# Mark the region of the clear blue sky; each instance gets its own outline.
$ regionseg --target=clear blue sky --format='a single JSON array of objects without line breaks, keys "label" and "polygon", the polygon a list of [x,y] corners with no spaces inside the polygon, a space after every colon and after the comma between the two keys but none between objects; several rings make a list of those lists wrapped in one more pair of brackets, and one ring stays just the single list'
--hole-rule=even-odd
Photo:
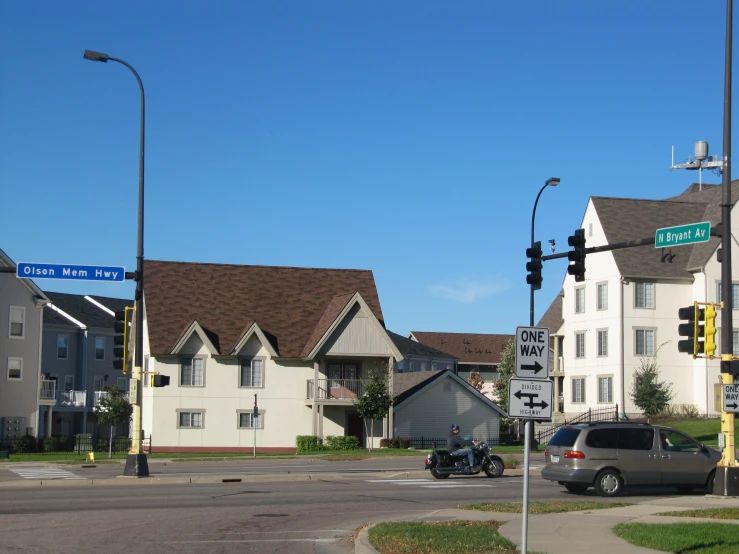
[{"label": "clear blue sky", "polygon": [[[374,273],[388,328],[405,335],[409,330],[508,333],[529,322],[525,264],[533,202],[541,185],[551,176],[561,177],[561,186],[544,192],[537,211],[536,238],[565,252],[567,237],[579,226],[590,195],[659,199],[678,194],[697,178],[696,172],[668,171],[672,144],[679,162],[688,157],[696,140],[708,140],[711,154],[722,155],[725,2],[721,1],[562,2],[332,1],[162,2],[0,2],[0,246],[14,261],[135,266],[137,210],[139,98],[136,80],[124,66],[83,60],[84,49],[102,51],[130,62],[143,78],[147,99],[145,256],[150,259],[247,264],[371,269]],[[132,297],[134,285],[38,280],[43,290]],[[543,289],[537,293],[537,320],[561,287],[566,261],[546,262]],[[704,173],[704,182],[720,182],[718,176]]]}]

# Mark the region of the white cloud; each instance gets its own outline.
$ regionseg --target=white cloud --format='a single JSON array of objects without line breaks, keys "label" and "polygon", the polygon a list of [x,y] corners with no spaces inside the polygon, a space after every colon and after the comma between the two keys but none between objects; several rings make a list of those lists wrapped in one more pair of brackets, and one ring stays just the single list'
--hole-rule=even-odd
[{"label": "white cloud", "polygon": [[467,279],[461,279],[451,285],[430,285],[428,288],[431,295],[458,302],[468,304],[472,304],[479,300],[486,298],[499,293],[509,288],[509,283],[500,276],[494,280],[484,281],[486,280],[475,281]]}]

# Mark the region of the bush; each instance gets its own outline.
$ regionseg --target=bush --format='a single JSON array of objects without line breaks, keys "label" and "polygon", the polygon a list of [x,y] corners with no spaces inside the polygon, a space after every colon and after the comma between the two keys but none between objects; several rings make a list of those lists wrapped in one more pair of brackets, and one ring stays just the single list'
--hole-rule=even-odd
[{"label": "bush", "polygon": [[297,453],[316,452],[324,450],[323,439],[317,436],[300,436],[299,434],[296,438]]},{"label": "bush", "polygon": [[25,435],[25,436],[13,438],[11,444],[12,451],[15,453],[31,453],[36,452],[37,446],[37,442],[35,437],[29,435]]},{"label": "bush", "polygon": [[46,452],[56,452],[60,450],[60,439],[57,437],[47,437],[38,440],[38,447],[39,451]]},{"label": "bush", "polygon": [[507,469],[515,469],[518,467],[519,461],[515,458],[511,456],[508,456],[504,461],[504,468]]},{"label": "bush", "polygon": [[128,452],[131,447],[131,439],[128,437],[115,437],[113,441],[113,452]]},{"label": "bush", "polygon": [[359,441],[357,437],[353,436],[327,436],[325,442],[325,447],[329,450],[353,450],[359,448]]},{"label": "bush", "polygon": [[697,406],[693,404],[683,404],[679,406],[679,411],[681,415],[687,418],[691,419],[695,419],[701,416],[700,412]]},{"label": "bush", "polygon": [[95,444],[94,450],[97,452],[107,452],[108,450],[108,439],[102,438],[98,438]]},{"label": "bush", "polygon": [[404,438],[390,438],[392,439],[383,438],[380,442],[380,448],[389,448],[406,449],[410,448],[410,439]]}]

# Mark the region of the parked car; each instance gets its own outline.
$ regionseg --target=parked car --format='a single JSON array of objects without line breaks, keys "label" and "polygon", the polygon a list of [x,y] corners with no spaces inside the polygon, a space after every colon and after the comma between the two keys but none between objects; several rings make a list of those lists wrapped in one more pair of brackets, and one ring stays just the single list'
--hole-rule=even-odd
[{"label": "parked car", "polygon": [[625,486],[674,486],[682,493],[687,493],[696,488],[705,488],[712,492],[716,465],[721,458],[721,454],[683,433],[671,428],[641,423],[612,422],[573,425],[560,428],[550,440],[545,451],[546,466],[541,473],[542,478],[557,482],[573,493],[584,493],[591,485],[599,496],[610,497],[621,494]]}]

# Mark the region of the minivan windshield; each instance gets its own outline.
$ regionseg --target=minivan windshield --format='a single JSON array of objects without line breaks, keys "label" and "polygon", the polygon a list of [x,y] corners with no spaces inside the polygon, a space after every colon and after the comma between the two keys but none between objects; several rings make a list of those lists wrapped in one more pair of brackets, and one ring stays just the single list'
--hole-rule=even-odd
[{"label": "minivan windshield", "polygon": [[581,431],[577,428],[567,427],[559,429],[548,443],[548,446],[555,446],[572,447],[575,443]]}]

